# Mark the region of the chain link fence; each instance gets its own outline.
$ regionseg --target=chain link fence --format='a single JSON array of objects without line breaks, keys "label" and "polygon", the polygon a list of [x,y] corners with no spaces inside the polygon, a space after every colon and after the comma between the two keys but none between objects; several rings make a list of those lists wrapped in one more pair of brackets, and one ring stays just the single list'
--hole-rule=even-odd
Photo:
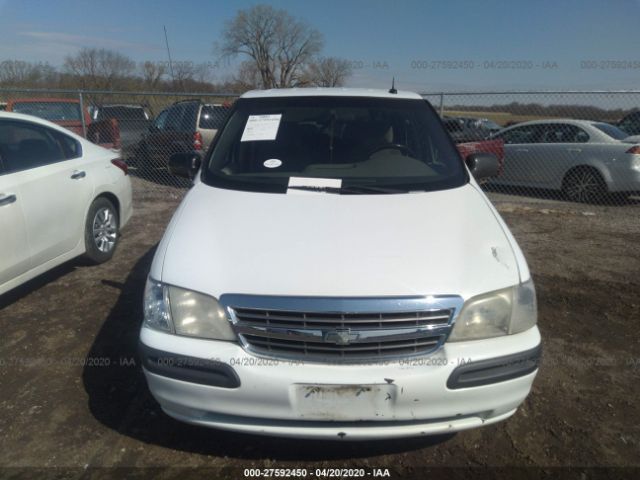
[{"label": "chain link fence", "polygon": [[626,205],[640,202],[640,91],[591,91],[535,92],[454,93],[423,94],[424,98],[431,102],[443,118],[445,125],[457,145],[479,142],[476,148],[496,153],[489,141],[498,139],[502,144],[502,152],[497,151],[500,162],[499,175],[483,185],[488,191],[508,195],[514,200],[552,200],[595,204]]},{"label": "chain link fence", "polygon": [[[543,92],[467,92],[422,94],[442,116],[445,126],[464,157],[471,152],[489,152],[499,157],[499,174],[482,185],[491,194],[508,196],[510,201],[555,201],[623,205],[640,203],[640,91]],[[223,93],[216,94],[47,90],[0,90],[0,108],[40,116],[59,123],[101,145],[119,150],[122,157],[129,164],[136,194],[144,197],[170,194],[180,197],[189,183],[170,174],[167,167],[169,157],[175,153],[187,151],[206,151],[238,95]]]},{"label": "chain link fence", "polygon": [[189,186],[189,181],[172,175],[168,170],[168,160],[171,154],[188,151],[206,151],[238,95],[222,93],[218,94],[90,91],[53,90],[0,90],[0,109],[29,114],[48,119],[69,129],[104,147],[117,150],[121,158],[127,162],[133,182],[134,192],[137,198],[170,197],[180,198]]}]

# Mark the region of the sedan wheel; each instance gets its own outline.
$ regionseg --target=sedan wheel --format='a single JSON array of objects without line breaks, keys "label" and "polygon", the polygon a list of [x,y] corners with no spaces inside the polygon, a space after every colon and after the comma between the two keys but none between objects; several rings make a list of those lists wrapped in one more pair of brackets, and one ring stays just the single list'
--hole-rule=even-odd
[{"label": "sedan wheel", "polygon": [[90,206],[87,216],[85,228],[85,257],[90,263],[97,264],[108,261],[113,255],[119,240],[119,218],[117,209],[111,201],[104,197],[98,197]]},{"label": "sedan wheel", "polygon": [[103,207],[96,212],[93,222],[93,236],[95,244],[99,251],[106,253],[110,252],[115,246],[117,238],[117,226],[114,212],[107,207]]},{"label": "sedan wheel", "polygon": [[606,193],[606,185],[599,173],[591,169],[581,169],[569,173],[563,184],[563,191],[566,197],[570,200],[577,202],[589,203],[598,201],[602,199]]}]

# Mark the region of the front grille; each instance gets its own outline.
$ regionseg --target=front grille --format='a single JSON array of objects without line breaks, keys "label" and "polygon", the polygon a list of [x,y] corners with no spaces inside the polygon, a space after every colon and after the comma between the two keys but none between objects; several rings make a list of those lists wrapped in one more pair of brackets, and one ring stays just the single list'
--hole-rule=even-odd
[{"label": "front grille", "polygon": [[228,309],[233,326],[243,345],[250,352],[277,358],[343,362],[409,357],[433,354],[442,344],[448,335],[453,320],[462,303],[460,297],[420,297],[373,299],[348,299],[285,297],[255,297],[244,295],[223,295],[220,300]]},{"label": "front grille", "polygon": [[430,353],[438,346],[439,336],[435,336],[402,341],[370,342],[343,346],[321,342],[302,342],[295,340],[286,340],[254,335],[244,335],[245,339],[254,350],[272,354],[289,353],[306,356],[322,356],[340,358],[350,358],[354,359],[385,356],[411,356]]},{"label": "front grille", "polygon": [[386,328],[391,327],[396,328],[420,326],[441,326],[447,324],[451,314],[451,310],[420,312],[366,313],[335,313],[313,312],[300,312],[235,308],[235,314],[237,319],[248,325],[297,327],[324,328]]}]

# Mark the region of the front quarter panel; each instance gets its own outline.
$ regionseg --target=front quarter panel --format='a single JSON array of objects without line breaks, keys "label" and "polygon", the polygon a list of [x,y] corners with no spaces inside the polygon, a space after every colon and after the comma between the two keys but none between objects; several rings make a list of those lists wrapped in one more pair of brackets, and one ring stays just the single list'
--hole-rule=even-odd
[{"label": "front quarter panel", "polygon": [[493,214],[504,233],[512,250],[517,265],[520,281],[521,283],[527,281],[532,277],[525,257],[520,247],[508,226],[495,207],[474,180],[473,182],[474,188],[475,188]]},{"label": "front quarter panel", "polygon": [[149,274],[150,277],[160,281],[164,278],[162,276],[164,259],[173,234],[190,196],[191,191],[187,193],[175,212],[168,225],[164,233],[162,238],[157,247]]}]

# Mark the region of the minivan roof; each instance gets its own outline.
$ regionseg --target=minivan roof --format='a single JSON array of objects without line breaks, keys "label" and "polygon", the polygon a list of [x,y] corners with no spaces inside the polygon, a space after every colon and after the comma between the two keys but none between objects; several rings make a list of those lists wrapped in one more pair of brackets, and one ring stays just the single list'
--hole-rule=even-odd
[{"label": "minivan roof", "polygon": [[397,93],[391,93],[387,90],[379,89],[339,88],[290,88],[262,90],[253,90],[245,93],[239,98],[264,98],[287,97],[327,96],[352,97],[368,97],[398,99],[413,99],[422,100],[423,98],[416,93],[407,91],[397,91]]}]

